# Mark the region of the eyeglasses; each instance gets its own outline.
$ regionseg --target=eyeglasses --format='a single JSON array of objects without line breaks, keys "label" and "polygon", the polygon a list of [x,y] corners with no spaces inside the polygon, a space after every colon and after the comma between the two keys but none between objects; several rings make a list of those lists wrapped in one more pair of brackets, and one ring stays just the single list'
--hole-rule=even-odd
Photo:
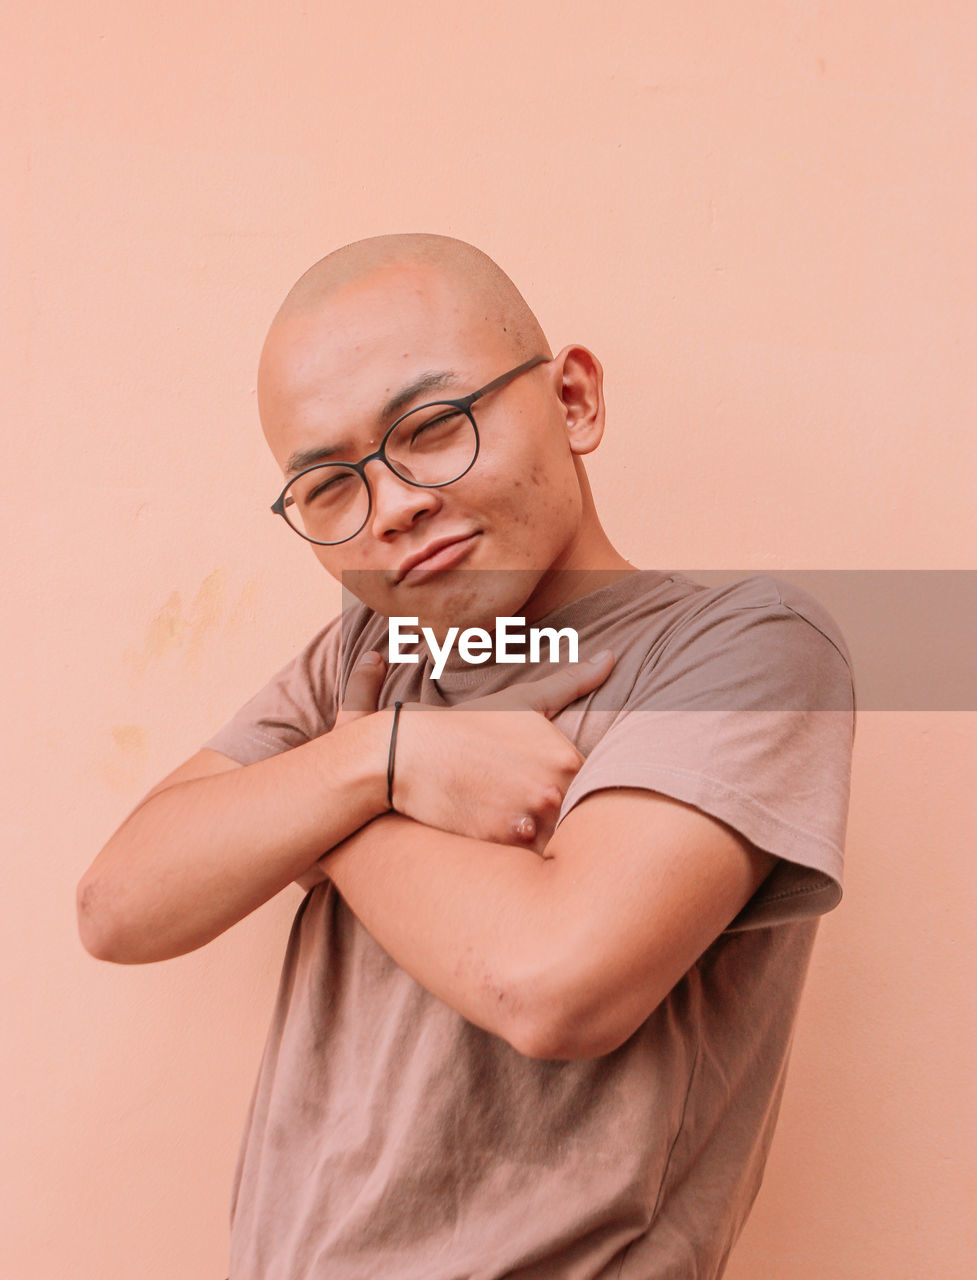
[{"label": "eyeglasses", "polygon": [[473,467],[479,451],[479,437],[472,410],[473,403],[549,359],[541,354],[503,374],[462,399],[437,401],[419,406],[398,417],[387,430],[378,449],[355,463],[322,463],[303,469],[287,483],[271,509],[303,538],[318,545],[336,545],[354,538],[366,525],[372,509],[372,495],[365,471],[367,463],[379,458],[397,477],[414,486],[427,488],[442,487],[457,481]]}]

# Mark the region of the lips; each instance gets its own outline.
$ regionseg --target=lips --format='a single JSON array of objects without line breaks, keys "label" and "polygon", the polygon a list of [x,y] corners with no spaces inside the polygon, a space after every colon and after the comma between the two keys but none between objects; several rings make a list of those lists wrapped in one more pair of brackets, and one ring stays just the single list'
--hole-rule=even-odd
[{"label": "lips", "polygon": [[405,559],[398,568],[396,579],[397,584],[405,580],[413,582],[418,581],[451,566],[465,556],[479,534],[475,533],[435,539],[424,548]]}]

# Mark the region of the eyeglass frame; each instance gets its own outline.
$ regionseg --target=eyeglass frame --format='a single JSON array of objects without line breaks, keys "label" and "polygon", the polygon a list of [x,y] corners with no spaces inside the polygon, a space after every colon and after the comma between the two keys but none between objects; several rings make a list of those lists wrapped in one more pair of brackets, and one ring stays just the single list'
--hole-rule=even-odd
[{"label": "eyeglass frame", "polygon": [[[354,463],[344,462],[316,463],[303,469],[290,478],[271,507],[271,512],[282,517],[288,527],[305,540],[318,546],[339,546],[357,536],[369,521],[373,506],[373,493],[366,474],[366,464],[379,459],[399,479],[416,487],[427,488],[440,488],[455,483],[470,471],[478,457],[480,446],[479,432],[471,408],[476,401],[493,391],[500,389],[524,373],[552,359],[548,356],[537,355],[496,378],[463,398],[431,401],[414,407],[397,417],[386,431],[377,450]],[[387,441],[400,423],[410,416],[423,410],[441,405],[450,406],[464,413],[470,422],[475,436],[475,450],[470,463],[459,475],[448,481],[429,483],[415,481],[401,475],[386,456]],[[292,485],[305,474],[328,467],[334,467],[355,471],[360,477],[367,491],[368,507],[362,523],[355,532],[339,540],[326,542],[310,537],[292,524],[285,512],[285,497]]]}]

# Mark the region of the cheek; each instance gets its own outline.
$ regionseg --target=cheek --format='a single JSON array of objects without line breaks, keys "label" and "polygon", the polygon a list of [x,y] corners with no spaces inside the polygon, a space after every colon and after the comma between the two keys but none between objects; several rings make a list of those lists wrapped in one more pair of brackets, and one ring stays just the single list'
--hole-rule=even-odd
[{"label": "cheek", "polygon": [[519,475],[498,487],[494,511],[502,529],[534,530],[541,548],[563,537],[569,527],[574,526],[580,514],[581,498],[571,460],[535,458],[527,461]]}]

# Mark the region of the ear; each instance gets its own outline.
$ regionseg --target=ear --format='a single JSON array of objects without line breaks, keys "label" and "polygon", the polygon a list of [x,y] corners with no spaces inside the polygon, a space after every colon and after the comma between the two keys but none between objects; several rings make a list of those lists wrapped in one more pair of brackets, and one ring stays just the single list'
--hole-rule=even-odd
[{"label": "ear", "polygon": [[599,361],[588,349],[576,344],[564,348],[554,359],[557,379],[557,392],[564,407],[568,442],[572,452],[581,455],[589,453],[596,449],[602,437],[605,423],[605,408],[603,392],[603,371]]}]

